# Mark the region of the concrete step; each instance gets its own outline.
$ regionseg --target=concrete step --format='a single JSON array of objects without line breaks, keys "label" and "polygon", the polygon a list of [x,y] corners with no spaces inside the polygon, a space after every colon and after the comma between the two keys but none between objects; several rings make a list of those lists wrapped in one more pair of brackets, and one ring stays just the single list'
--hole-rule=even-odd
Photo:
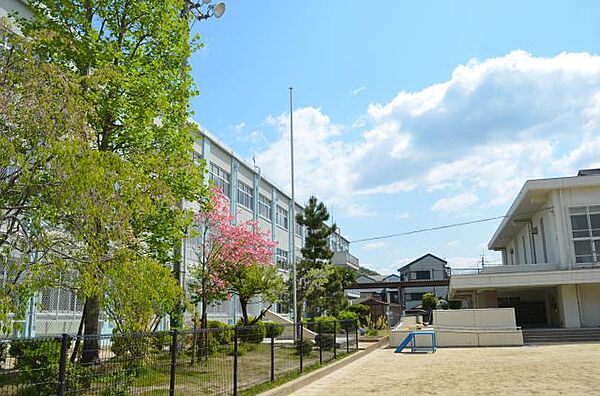
[{"label": "concrete step", "polygon": [[561,343],[584,342],[600,342],[600,328],[582,328],[578,329],[522,329],[524,344],[551,343]]}]

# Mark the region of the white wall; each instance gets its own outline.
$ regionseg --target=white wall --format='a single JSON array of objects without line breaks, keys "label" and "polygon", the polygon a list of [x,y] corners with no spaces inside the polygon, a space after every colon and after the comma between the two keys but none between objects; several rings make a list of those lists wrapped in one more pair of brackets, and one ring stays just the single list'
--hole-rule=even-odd
[{"label": "white wall", "polygon": [[578,289],[581,309],[581,316],[582,326],[587,327],[591,327],[600,326],[600,284],[587,284],[583,285],[578,285]]}]

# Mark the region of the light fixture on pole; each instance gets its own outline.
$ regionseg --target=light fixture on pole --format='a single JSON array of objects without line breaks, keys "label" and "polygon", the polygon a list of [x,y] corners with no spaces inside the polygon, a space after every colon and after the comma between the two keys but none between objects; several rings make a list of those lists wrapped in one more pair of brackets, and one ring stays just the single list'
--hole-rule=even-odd
[{"label": "light fixture on pole", "polygon": [[[189,0],[185,0],[190,10],[197,20],[204,20],[208,19],[212,17],[219,18],[224,14],[225,10],[225,3],[221,2],[215,4],[211,4],[211,0],[203,0],[200,2],[194,2]],[[206,10],[202,9],[206,6]]]},{"label": "light fixture on pole", "polygon": [[[294,172],[294,150],[293,127],[293,104],[292,100],[293,92],[293,87],[289,87],[290,121],[290,152],[291,174],[291,201],[292,199],[291,208],[290,219],[287,231],[292,233],[290,252],[290,258],[292,262],[293,292],[293,318],[295,323],[298,323],[297,312],[297,288],[295,250],[295,228],[296,223],[295,216],[295,195]],[[296,338],[297,331],[294,331],[294,338]]]}]

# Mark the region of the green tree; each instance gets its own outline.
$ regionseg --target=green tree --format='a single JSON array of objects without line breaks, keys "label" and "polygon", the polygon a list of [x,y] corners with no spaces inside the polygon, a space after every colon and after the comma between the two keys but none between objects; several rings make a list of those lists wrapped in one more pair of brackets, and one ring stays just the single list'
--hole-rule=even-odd
[{"label": "green tree", "polygon": [[[297,311],[298,319],[303,318],[303,309],[306,304],[308,312],[314,316],[319,308],[319,300],[323,295],[331,270],[330,266],[333,253],[329,247],[329,238],[336,230],[336,224],[329,226],[325,223],[329,220],[329,214],[324,204],[316,199],[313,195],[309,200],[303,213],[299,213],[296,217],[296,222],[305,227],[305,243],[302,249],[302,259],[297,265],[296,287],[297,293]],[[292,285],[290,280],[290,290]]]},{"label": "green tree", "polygon": [[[163,264],[170,264],[177,260],[175,245],[180,241],[190,223],[191,215],[178,204],[183,200],[203,202],[206,193],[202,181],[202,169],[192,162],[192,130],[187,122],[189,97],[194,93],[186,60],[195,44],[190,45],[188,21],[181,17],[183,0],[86,0],[82,2],[71,0],[34,0],[28,2],[35,18],[20,21],[22,30],[31,42],[38,57],[46,62],[74,73],[86,104],[93,110],[85,113],[87,152],[68,170],[79,196],[79,203],[67,200],[66,211],[57,213],[54,220],[63,232],[71,236],[68,260],[78,274],[80,293],[86,297],[82,326],[86,335],[97,335],[104,273],[122,257],[131,255],[154,259]],[[83,361],[89,362],[98,360],[97,339],[85,338]],[[75,168],[92,173],[85,178],[74,173]]]},{"label": "green tree", "polygon": [[61,174],[67,164],[85,150],[87,128],[84,115],[88,109],[82,98],[80,88],[69,71],[35,58],[30,42],[14,32],[7,19],[0,19],[0,39],[5,44],[0,49],[0,276],[4,277],[0,285],[0,333],[9,334],[13,329],[8,314],[13,314],[13,320],[23,319],[28,299],[40,288],[54,284],[60,277],[52,265],[60,258],[57,254],[62,236],[46,226],[52,216],[60,207],[55,207],[56,195],[71,188]]},{"label": "green tree", "polygon": [[422,308],[428,312],[428,321],[431,322],[432,316],[432,311],[437,307],[438,303],[438,298],[434,293],[428,292],[429,293],[424,293],[422,300]]},{"label": "green tree", "polygon": [[[236,270],[229,274],[227,282],[230,293],[238,296],[240,302],[242,314],[242,323],[247,326],[252,325],[260,321],[265,314],[270,308],[272,304],[278,301],[285,288],[285,284],[281,275],[274,265],[267,265],[256,263],[251,265],[239,267]],[[262,301],[269,304],[267,308],[262,308],[260,313],[252,319],[248,316],[248,306],[253,298],[260,297]]]},{"label": "green tree", "polygon": [[337,316],[340,311],[345,310],[348,306],[348,300],[344,288],[354,281],[356,277],[356,274],[354,270],[344,267],[330,264],[326,267],[328,272],[327,281],[324,287],[324,291],[319,301],[319,306],[330,315]]}]

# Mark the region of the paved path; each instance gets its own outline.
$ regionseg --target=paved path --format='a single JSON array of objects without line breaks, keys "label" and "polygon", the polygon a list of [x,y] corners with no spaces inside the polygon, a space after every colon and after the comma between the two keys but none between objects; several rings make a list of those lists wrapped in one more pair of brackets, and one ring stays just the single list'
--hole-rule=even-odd
[{"label": "paved path", "polygon": [[597,395],[600,388],[600,344],[589,343],[585,344],[490,348],[441,348],[434,354],[395,354],[393,349],[380,349],[295,392],[294,396],[319,395],[357,395],[361,396],[374,395],[537,395]]}]

